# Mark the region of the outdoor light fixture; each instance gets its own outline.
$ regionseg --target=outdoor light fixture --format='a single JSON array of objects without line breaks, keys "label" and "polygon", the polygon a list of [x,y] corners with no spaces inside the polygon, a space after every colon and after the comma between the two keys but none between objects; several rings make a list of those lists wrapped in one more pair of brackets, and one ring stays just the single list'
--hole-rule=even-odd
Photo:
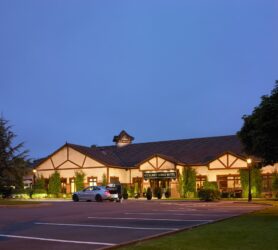
[{"label": "outdoor light fixture", "polygon": [[249,188],[248,193],[248,202],[251,202],[252,200],[251,185],[251,169],[252,159],[250,158],[247,159],[248,175],[248,184]]}]

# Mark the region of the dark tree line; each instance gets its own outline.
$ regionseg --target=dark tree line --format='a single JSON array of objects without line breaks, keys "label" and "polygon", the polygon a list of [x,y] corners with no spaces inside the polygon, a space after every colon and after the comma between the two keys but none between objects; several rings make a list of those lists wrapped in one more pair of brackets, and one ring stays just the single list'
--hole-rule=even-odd
[{"label": "dark tree line", "polygon": [[16,188],[22,188],[23,184],[23,180],[22,179],[27,170],[28,162],[26,159],[27,155],[27,151],[23,149],[24,143],[15,144],[14,146],[14,142],[16,135],[12,132],[12,128],[8,121],[1,116],[0,119],[0,189],[7,188],[12,186]]},{"label": "dark tree line", "polygon": [[244,124],[240,131],[239,130],[238,135],[242,142],[245,147],[245,151],[247,154],[256,156],[262,159],[264,164],[273,164],[278,162],[278,82],[277,80],[275,86],[270,95],[265,95],[261,97],[261,102],[259,106],[255,107],[251,115],[247,115],[243,116]]}]

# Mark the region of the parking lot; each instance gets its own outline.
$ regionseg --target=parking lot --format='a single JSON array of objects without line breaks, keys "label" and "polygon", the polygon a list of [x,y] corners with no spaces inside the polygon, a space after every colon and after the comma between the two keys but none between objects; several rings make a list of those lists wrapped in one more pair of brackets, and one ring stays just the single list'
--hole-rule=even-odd
[{"label": "parking lot", "polygon": [[141,239],[194,226],[201,225],[226,218],[261,209],[264,207],[263,205],[231,202],[226,201],[209,203],[202,202],[176,201],[141,201],[129,200],[122,203],[110,202],[58,202],[46,203],[38,207],[14,208],[0,207],[0,249],[100,249],[107,248],[127,242]]}]

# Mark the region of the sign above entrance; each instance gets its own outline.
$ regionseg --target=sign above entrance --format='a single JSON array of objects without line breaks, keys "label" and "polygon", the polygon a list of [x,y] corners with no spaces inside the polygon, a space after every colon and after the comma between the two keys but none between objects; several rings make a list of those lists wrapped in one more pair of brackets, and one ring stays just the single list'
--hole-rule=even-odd
[{"label": "sign above entrance", "polygon": [[143,177],[144,175],[144,179],[162,179],[171,178],[176,179],[176,172],[154,172],[148,173],[144,172]]}]

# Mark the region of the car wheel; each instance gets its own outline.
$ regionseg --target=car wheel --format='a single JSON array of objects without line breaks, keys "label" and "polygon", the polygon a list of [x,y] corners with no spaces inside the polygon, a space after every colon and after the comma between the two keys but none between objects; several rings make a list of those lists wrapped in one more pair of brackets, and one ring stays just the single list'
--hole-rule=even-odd
[{"label": "car wheel", "polygon": [[102,200],[102,199],[101,195],[97,194],[95,197],[95,199],[97,202],[101,202]]},{"label": "car wheel", "polygon": [[79,198],[75,193],[72,198],[74,202],[78,202],[79,200]]}]

